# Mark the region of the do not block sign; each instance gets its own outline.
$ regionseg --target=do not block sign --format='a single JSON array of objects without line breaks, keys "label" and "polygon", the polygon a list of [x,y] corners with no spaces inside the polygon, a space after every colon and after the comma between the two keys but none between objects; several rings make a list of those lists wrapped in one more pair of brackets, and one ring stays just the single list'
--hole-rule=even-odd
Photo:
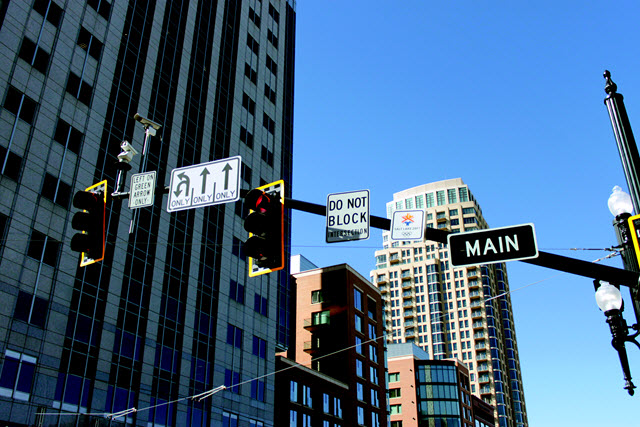
[{"label": "do not block sign", "polygon": [[327,198],[326,216],[327,220],[326,233],[326,242],[329,243],[369,239],[369,190],[360,190],[351,192],[329,194]]}]

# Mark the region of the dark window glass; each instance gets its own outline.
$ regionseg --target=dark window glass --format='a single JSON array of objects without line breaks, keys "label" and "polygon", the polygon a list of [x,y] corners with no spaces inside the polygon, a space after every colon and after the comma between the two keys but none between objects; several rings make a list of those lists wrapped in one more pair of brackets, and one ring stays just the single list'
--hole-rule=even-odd
[{"label": "dark window glass", "polygon": [[244,285],[240,284],[233,280],[231,280],[230,283],[230,293],[231,299],[232,299],[239,303],[244,304],[244,298],[245,294]]},{"label": "dark window glass", "polygon": [[50,55],[45,51],[41,48],[37,47],[35,43],[29,39],[25,37],[22,42],[21,47],[19,53],[19,57],[35,68],[37,70],[46,75]]},{"label": "dark window glass", "polygon": [[35,0],[33,7],[33,9],[41,15],[45,17],[45,19],[55,26],[58,26],[63,12],[62,8],[52,1],[48,0]]},{"label": "dark window glass", "polygon": [[82,141],[83,134],[81,132],[74,128],[65,121],[59,118],[58,120],[54,136],[54,140],[59,143],[66,147],[73,152],[79,154]]},{"label": "dark window glass", "polygon": [[48,300],[38,297],[33,298],[33,295],[23,291],[19,291],[18,297],[14,314],[14,318],[30,323],[35,326],[42,328],[44,328],[48,306]]},{"label": "dark window glass", "polygon": [[245,76],[250,79],[250,81],[254,83],[255,84],[257,84],[257,73],[249,64],[245,63]]},{"label": "dark window glass", "polygon": [[261,21],[261,20],[260,16],[257,15],[253,8],[250,7],[249,10],[249,17],[259,29]]},{"label": "dark window glass", "polygon": [[243,180],[248,184],[251,185],[252,177],[252,169],[243,162],[242,165],[241,175]]},{"label": "dark window glass", "polygon": [[266,113],[263,113],[263,126],[267,131],[273,135],[274,135],[275,131],[275,124],[274,120],[269,117]]},{"label": "dark window glass", "polygon": [[228,389],[230,391],[237,394],[240,392],[238,384],[240,383],[240,373],[225,368],[225,377],[224,384]]},{"label": "dark window glass", "polygon": [[268,30],[267,37],[267,39],[277,50],[278,46],[278,39],[276,35],[270,30]]},{"label": "dark window glass", "polygon": [[252,51],[254,53],[257,55],[259,54],[259,43],[249,34],[247,34],[247,45]]},{"label": "dark window glass", "polygon": [[242,104],[245,109],[251,114],[254,115],[255,113],[255,109],[256,103],[245,93],[243,93],[243,97]]},{"label": "dark window glass", "polygon": [[82,27],[78,36],[77,44],[83,49],[88,52],[91,56],[98,60],[100,59],[100,57],[103,45],[100,41],[87,30],[83,27]]},{"label": "dark window glass", "polygon": [[245,127],[241,126],[240,135],[240,140],[244,143],[250,148],[252,149],[253,147],[253,143],[254,139],[253,134],[250,133]]},{"label": "dark window glass", "polygon": [[13,390],[15,386],[19,365],[19,360],[6,354],[0,377],[0,388],[10,389]]},{"label": "dark window glass", "polygon": [[68,78],[66,90],[68,92],[73,96],[86,105],[90,106],[93,88],[74,73],[70,73]]},{"label": "dark window glass", "polygon": [[227,343],[237,348],[242,349],[242,343],[243,331],[239,328],[228,323],[227,336]]},{"label": "dark window glass", "polygon": [[68,208],[70,199],[71,190],[71,186],[56,178],[52,175],[46,172],[41,194],[48,199],[65,208]]},{"label": "dark window glass", "polygon": [[265,85],[264,94],[267,99],[269,99],[274,105],[276,102],[276,92],[270,88],[266,83]]},{"label": "dark window glass", "polygon": [[61,244],[60,242],[50,237],[48,239],[43,233],[33,230],[31,236],[28,247],[27,254],[28,256],[38,260],[42,259],[44,263],[54,267],[57,265],[58,256]]},{"label": "dark window glass", "polygon": [[111,5],[108,1],[104,0],[87,0],[87,4],[91,7],[98,12],[98,14],[104,18],[104,19],[108,20],[110,15]]},{"label": "dark window glass", "polygon": [[261,155],[262,160],[266,162],[268,165],[273,166],[273,153],[264,146],[262,146],[262,150]]},{"label": "dark window glass", "polygon": [[8,227],[8,216],[1,213],[0,214],[0,248],[4,246],[6,241],[6,234]]},{"label": "dark window glass", "polygon": [[266,60],[266,65],[268,69],[272,71],[273,74],[277,74],[277,64],[268,54]]},{"label": "dark window glass", "polygon": [[32,124],[37,106],[37,103],[12,86],[10,86],[5,97],[4,108],[11,112],[27,123]]},{"label": "dark window glass", "polygon": [[267,316],[268,312],[268,302],[267,298],[261,296],[261,295],[256,293],[254,299],[254,310],[264,316]]},{"label": "dark window glass", "polygon": [[8,177],[14,180],[14,181],[18,181],[21,169],[22,163],[22,158],[16,154],[10,151],[8,153],[6,148],[0,146],[0,171],[3,175]]},{"label": "dark window glass", "polygon": [[269,15],[273,18],[276,23],[279,23],[279,17],[280,17],[279,13],[270,2],[269,7]]}]

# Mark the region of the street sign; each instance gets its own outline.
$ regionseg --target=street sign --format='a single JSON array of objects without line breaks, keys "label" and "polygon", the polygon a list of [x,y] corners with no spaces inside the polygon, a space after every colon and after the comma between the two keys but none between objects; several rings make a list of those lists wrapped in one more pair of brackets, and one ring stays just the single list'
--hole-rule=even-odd
[{"label": "street sign", "polygon": [[420,210],[398,210],[393,213],[391,229],[391,239],[403,241],[421,240],[424,236],[424,211]]},{"label": "street sign", "polygon": [[498,263],[499,262],[529,259],[538,257],[538,251],[535,233],[534,225],[530,223],[521,225],[453,234],[448,234],[448,244],[450,252],[450,261],[452,265],[458,267],[470,265]]},{"label": "street sign", "polygon": [[327,196],[326,216],[327,220],[326,233],[326,242],[330,243],[369,239],[369,190],[360,190],[358,191],[330,194]]},{"label": "street sign", "polygon": [[241,156],[236,156],[220,160],[173,169],[171,175],[169,195],[167,205],[167,211],[172,212],[218,204],[234,202],[239,200]]},{"label": "street sign", "polygon": [[156,171],[151,171],[132,175],[130,184],[129,199],[129,208],[133,209],[152,206],[154,202],[155,187],[156,179]]}]

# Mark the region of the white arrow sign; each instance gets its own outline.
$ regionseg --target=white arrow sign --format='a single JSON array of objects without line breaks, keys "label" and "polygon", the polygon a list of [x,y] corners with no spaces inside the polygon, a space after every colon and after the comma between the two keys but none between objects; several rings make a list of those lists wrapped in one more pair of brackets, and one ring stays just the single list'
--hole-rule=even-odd
[{"label": "white arrow sign", "polygon": [[232,202],[239,200],[241,156],[236,156],[230,158],[179,168],[173,169],[171,173],[170,190],[167,205],[167,211],[170,212]]}]

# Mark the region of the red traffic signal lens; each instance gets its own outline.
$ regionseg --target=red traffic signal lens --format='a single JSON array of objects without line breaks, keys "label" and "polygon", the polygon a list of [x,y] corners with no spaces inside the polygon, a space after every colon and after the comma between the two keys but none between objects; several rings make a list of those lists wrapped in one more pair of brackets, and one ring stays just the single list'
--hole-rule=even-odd
[{"label": "red traffic signal lens", "polygon": [[258,212],[263,213],[267,211],[271,202],[271,198],[264,191],[257,189],[253,189],[245,196],[245,200],[246,206],[250,209]]}]

